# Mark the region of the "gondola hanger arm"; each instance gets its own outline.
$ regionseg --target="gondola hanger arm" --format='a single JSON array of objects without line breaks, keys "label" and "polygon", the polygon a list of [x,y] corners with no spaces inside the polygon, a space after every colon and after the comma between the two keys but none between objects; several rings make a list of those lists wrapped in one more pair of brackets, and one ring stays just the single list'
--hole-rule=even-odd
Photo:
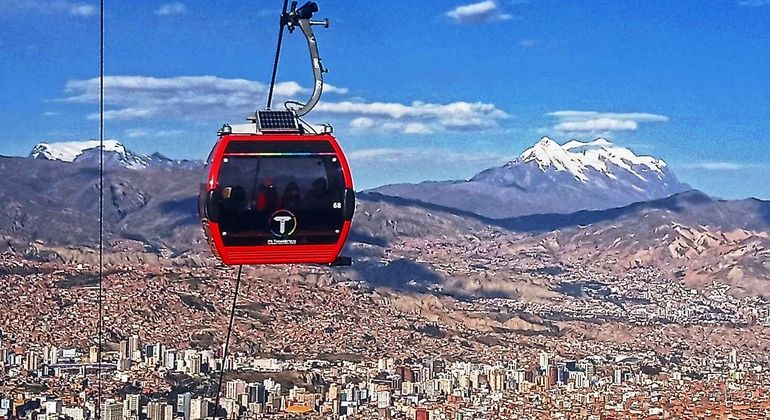
[{"label": "gondola hanger arm", "polygon": [[[286,12],[286,2],[284,2],[284,9],[280,21],[280,29],[273,73],[268,99],[267,109],[271,107],[278,61],[280,53],[283,31],[284,26],[292,33],[299,27],[305,37],[308,45],[314,78],[313,92],[309,100],[304,104],[297,101],[286,101],[285,105],[287,109],[294,111],[297,116],[301,117],[310,112],[318,103],[323,91],[323,73],[327,72],[323,65],[320,57],[316,40],[312,27],[317,26],[329,27],[329,19],[317,20],[312,20],[313,14],[319,10],[316,2],[309,1],[297,9],[298,1],[292,1],[290,10]],[[300,108],[293,108],[289,105],[296,105]]]}]

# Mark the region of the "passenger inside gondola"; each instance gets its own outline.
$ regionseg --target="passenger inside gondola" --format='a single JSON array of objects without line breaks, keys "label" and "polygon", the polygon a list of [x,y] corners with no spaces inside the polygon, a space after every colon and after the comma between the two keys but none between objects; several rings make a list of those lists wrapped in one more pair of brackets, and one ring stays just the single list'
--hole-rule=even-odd
[{"label": "passenger inside gondola", "polygon": [[271,211],[277,209],[278,205],[278,194],[272,178],[266,178],[259,187],[256,199],[255,208],[258,211]]},{"label": "passenger inside gondola", "polygon": [[328,209],[331,204],[327,186],[327,179],[320,177],[313,181],[311,189],[307,193],[303,203],[303,208],[307,210],[319,210]]},{"label": "passenger inside gondola", "polygon": [[300,209],[302,205],[302,198],[300,192],[300,188],[296,182],[289,182],[286,187],[282,199],[281,206],[286,209],[291,211],[295,211]]}]

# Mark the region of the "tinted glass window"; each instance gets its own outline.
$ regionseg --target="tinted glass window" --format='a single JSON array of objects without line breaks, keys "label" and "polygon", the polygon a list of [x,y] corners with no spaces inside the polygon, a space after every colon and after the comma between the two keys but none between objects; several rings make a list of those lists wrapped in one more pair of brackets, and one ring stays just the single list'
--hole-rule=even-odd
[{"label": "tinted glass window", "polygon": [[216,192],[222,238],[225,244],[230,246],[243,245],[321,244],[336,243],[343,221],[344,179],[339,161],[333,153],[273,153],[267,152],[237,153],[225,154],[220,169],[218,186]]}]

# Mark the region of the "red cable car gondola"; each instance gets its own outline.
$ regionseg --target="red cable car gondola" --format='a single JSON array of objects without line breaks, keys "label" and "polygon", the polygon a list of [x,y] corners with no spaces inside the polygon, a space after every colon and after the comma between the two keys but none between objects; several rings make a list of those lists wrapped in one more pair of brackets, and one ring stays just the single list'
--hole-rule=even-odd
[{"label": "red cable car gondola", "polygon": [[[294,263],[349,264],[349,258],[339,257],[349,232],[355,204],[352,177],[345,155],[332,134],[331,126],[325,125],[321,134],[299,118],[309,112],[319,100],[323,85],[322,68],[311,26],[321,24],[328,28],[328,20],[316,22],[310,20],[318,5],[310,1],[298,10],[294,1],[290,12],[283,11],[267,111],[257,111],[249,124],[234,126],[225,125],[219,133],[219,139],[207,160],[199,197],[199,212],[205,233],[215,255],[228,265]],[[271,111],[270,107],[284,25],[291,30],[300,26],[308,41],[316,82],[311,100],[294,111],[287,106],[287,111]]]}]

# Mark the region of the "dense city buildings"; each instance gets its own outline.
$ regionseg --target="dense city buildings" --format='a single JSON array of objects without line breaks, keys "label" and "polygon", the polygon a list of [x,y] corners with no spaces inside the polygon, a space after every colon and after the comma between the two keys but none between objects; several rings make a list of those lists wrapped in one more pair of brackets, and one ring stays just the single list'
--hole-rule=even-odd
[{"label": "dense city buildings", "polygon": [[[232,271],[203,267],[113,266],[104,282],[105,331],[102,350],[98,346],[94,267],[29,261],[4,253],[0,257],[0,286],[14,298],[4,302],[0,328],[0,418],[51,419],[105,419],[196,420],[208,418],[474,419],[763,418],[770,415],[770,382],[767,378],[770,316],[764,299],[731,295],[727,286],[716,282],[698,290],[664,278],[657,271],[638,266],[618,275],[596,272],[585,266],[558,268],[528,260],[529,268],[517,272],[532,288],[521,287],[522,298],[493,296],[459,299],[440,294],[421,294],[370,287],[347,273],[318,268],[262,268],[247,271],[248,280],[241,287],[229,355],[224,356],[224,341],[234,278]],[[433,260],[436,271],[490,276],[519,270],[511,261],[490,252],[488,259],[472,264],[437,257]],[[438,242],[415,253],[416,259],[443,246]],[[223,371],[224,381],[216,407],[218,378]],[[546,283],[550,291],[533,288]]]},{"label": "dense city buildings", "polygon": [[[616,418],[662,419],[667,418],[764,418],[770,414],[770,388],[764,366],[743,361],[735,350],[710,360],[663,361],[649,354],[602,354],[571,360],[543,351],[531,358],[512,358],[491,363],[477,363],[439,358],[405,359],[386,357],[375,360],[348,361],[267,359],[237,354],[222,360],[219,349],[183,351],[188,357],[175,361],[148,353],[149,348],[166,355],[176,353],[159,342],[145,347],[129,370],[120,368],[120,351],[107,352],[106,359],[111,365],[102,369],[102,381],[107,391],[99,409],[103,419],[200,420],[217,415],[224,418],[288,418],[299,414],[321,418],[480,419],[507,418]],[[36,419],[92,419],[97,411],[96,372],[88,357],[89,349],[43,347],[39,350],[19,351],[3,348],[3,383],[0,389],[0,417]],[[220,398],[220,409],[215,412],[215,393],[210,386],[216,382],[218,369],[230,364]],[[45,354],[58,356],[60,360],[41,361]],[[205,360],[201,371],[198,360]],[[41,360],[37,365],[29,360]]]}]

